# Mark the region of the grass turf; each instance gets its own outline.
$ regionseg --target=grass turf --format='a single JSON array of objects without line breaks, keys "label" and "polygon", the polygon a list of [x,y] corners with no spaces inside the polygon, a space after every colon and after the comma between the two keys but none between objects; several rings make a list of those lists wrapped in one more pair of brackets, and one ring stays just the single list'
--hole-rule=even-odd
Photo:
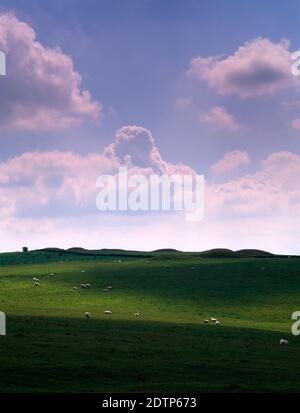
[{"label": "grass turf", "polygon": [[[300,339],[290,334],[292,312],[299,310],[300,276],[300,260],[296,258],[210,258],[180,257],[175,255],[167,258],[127,258],[118,263],[114,257],[79,259],[60,262],[46,258],[39,264],[4,265],[0,267],[0,309],[7,314],[7,336],[0,338],[0,392],[6,392],[208,392],[298,392],[300,388],[298,369],[300,362]],[[203,325],[203,318],[217,317],[223,325]],[[69,288],[90,282],[92,288],[71,293]],[[278,340],[283,337],[291,341],[289,346],[280,348]],[[40,287],[33,287],[32,277],[40,278]],[[92,320],[84,320],[84,311],[92,312]],[[104,316],[103,310],[112,310],[112,317]],[[109,294],[102,290],[110,285],[114,287]],[[134,317],[134,312],[139,312],[141,317]]]}]

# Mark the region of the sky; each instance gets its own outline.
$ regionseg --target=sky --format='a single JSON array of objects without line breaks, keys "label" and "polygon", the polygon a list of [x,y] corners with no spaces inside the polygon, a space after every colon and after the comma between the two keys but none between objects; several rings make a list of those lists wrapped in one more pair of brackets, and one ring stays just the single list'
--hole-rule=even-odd
[{"label": "sky", "polygon": [[[293,76],[291,53],[300,49],[300,1],[288,1],[193,0],[61,0],[57,3],[38,0],[0,0],[0,50],[6,54],[6,76],[0,76],[0,251],[20,250],[25,245],[31,248],[55,247],[118,248],[148,250],[168,248],[197,251],[220,247],[235,249],[257,248],[279,253],[300,254],[300,241],[300,76]],[[97,176],[104,174],[115,175],[120,167],[129,164],[132,172],[148,176],[152,173],[205,175],[205,214],[201,222],[187,222],[182,213],[123,213],[97,210]]]}]

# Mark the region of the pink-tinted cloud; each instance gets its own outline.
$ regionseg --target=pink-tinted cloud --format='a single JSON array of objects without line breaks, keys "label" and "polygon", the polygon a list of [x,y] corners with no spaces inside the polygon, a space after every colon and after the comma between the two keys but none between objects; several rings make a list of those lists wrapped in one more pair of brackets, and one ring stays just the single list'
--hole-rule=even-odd
[{"label": "pink-tinted cloud", "polygon": [[37,41],[35,32],[32,27],[10,14],[0,14],[0,49],[7,54],[7,76],[0,76],[0,104],[1,108],[0,115],[0,125],[14,128],[48,130],[63,128],[76,125],[87,119],[96,119],[101,115],[102,105],[92,99],[89,91],[81,89],[81,75],[75,71],[72,59],[57,48],[48,48]]},{"label": "pink-tinted cloud", "polygon": [[0,210],[4,207],[16,216],[32,217],[69,215],[73,213],[77,214],[85,212],[94,211],[95,197],[95,183],[99,175],[105,173],[114,173],[118,166],[115,161],[100,154],[92,154],[84,156],[68,152],[52,151],[54,152],[28,152],[0,164]]},{"label": "pink-tinted cloud", "polygon": [[196,174],[190,167],[179,164],[172,164],[163,160],[156,146],[150,131],[144,128],[136,126],[126,126],[116,132],[115,142],[105,149],[102,154],[90,154],[85,156],[69,152],[54,151],[50,152],[29,152],[0,163],[0,217],[6,216],[39,217],[44,216],[58,217],[64,215],[70,216],[85,213],[97,213],[95,201],[97,193],[96,182],[99,175],[105,174],[116,175],[120,166],[127,166],[129,175],[138,173],[147,176],[154,173],[165,174]]},{"label": "pink-tinted cloud", "polygon": [[[138,249],[150,249],[170,247],[188,250],[200,250],[222,246],[235,249],[252,247],[281,252],[296,251],[300,230],[299,224],[296,218],[300,213],[300,187],[298,178],[300,173],[300,157],[290,152],[277,152],[268,156],[257,172],[218,185],[206,184],[206,209],[204,221],[197,223],[187,223],[182,216],[173,214],[132,216],[122,216],[100,213],[95,209],[95,180],[99,173],[116,173],[119,164],[115,159],[99,154],[83,155],[61,152],[47,153],[27,153],[0,164],[0,229],[2,236],[0,240],[0,248],[7,250],[28,244],[32,248],[46,247],[50,245],[66,247],[77,245],[93,248],[110,247],[118,247]],[[149,168],[139,168],[139,172],[147,173]]]},{"label": "pink-tinted cloud", "polygon": [[181,164],[175,165],[168,162],[164,161],[155,143],[153,136],[149,130],[140,126],[131,125],[120,128],[116,133],[115,142],[110,145],[105,149],[104,153],[108,158],[117,159],[119,163],[142,168],[151,168],[154,172],[166,174],[183,173],[195,173],[190,167]]},{"label": "pink-tinted cloud", "polygon": [[212,171],[216,173],[226,173],[234,171],[239,169],[243,166],[248,165],[250,162],[250,158],[247,152],[245,151],[236,150],[231,152],[226,153],[222,159],[221,159],[216,163],[211,166]]},{"label": "pink-tinted cloud", "polygon": [[269,155],[262,163],[262,168],[255,173],[250,175],[245,175],[237,179],[229,181],[219,185],[212,185],[208,187],[207,201],[209,205],[206,209],[212,213],[234,217],[262,217],[267,216],[279,219],[285,219],[289,216],[299,216],[300,210],[300,185],[298,177],[300,176],[300,157],[290,152],[277,152]]},{"label": "pink-tinted cloud", "polygon": [[227,112],[225,108],[218,106],[214,106],[210,111],[206,113],[200,113],[199,115],[199,119],[201,123],[205,123],[213,126],[217,128],[223,129],[231,131],[234,131],[239,129],[239,125],[232,115]]},{"label": "pink-tinted cloud", "polygon": [[287,40],[283,40],[278,43],[274,43],[265,38],[257,38],[241,46],[233,55],[227,56],[197,57],[192,60],[188,74],[206,82],[213,89],[222,95],[229,95],[236,94],[243,98],[248,98],[263,95],[271,95],[278,91],[295,84],[298,80],[291,72],[291,55],[288,49],[290,44]]}]

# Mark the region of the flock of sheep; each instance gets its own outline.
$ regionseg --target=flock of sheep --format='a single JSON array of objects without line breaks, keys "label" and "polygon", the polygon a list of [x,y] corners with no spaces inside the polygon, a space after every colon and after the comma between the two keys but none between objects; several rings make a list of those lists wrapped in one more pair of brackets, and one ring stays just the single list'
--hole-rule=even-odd
[{"label": "flock of sheep", "polygon": [[[215,318],[211,317],[213,318],[210,318],[210,320],[206,319],[203,320],[203,324],[209,324],[209,322],[211,322],[216,325],[220,326],[221,325],[220,321],[219,321]],[[289,341],[285,339],[280,339],[279,343],[282,347],[283,346],[289,345]]]},{"label": "flock of sheep", "polygon": [[[84,289],[88,288],[92,288],[92,285],[89,283],[81,283],[79,287],[75,286],[74,285],[71,289],[70,287],[70,292],[74,293],[80,289],[78,288]],[[40,287],[40,279],[36,277],[33,277],[33,280],[34,286]],[[112,286],[109,286],[105,288],[104,287],[103,292],[108,293],[110,293],[113,288]],[[91,319],[92,317],[90,312],[86,311],[84,314],[85,319]],[[106,315],[112,315],[112,311],[110,310],[106,310],[102,312]],[[137,313],[133,313],[134,317],[139,317],[141,313],[135,312]],[[52,277],[56,274],[52,273],[51,272],[50,277]],[[121,263],[122,262],[120,259],[119,261],[113,261]],[[85,273],[85,270],[82,270],[81,273]]]},{"label": "flock of sheep", "polygon": [[[221,325],[220,321],[219,321],[215,318],[211,318],[210,321],[216,325],[220,326]],[[204,319],[206,320],[203,320],[203,324],[209,324],[209,320],[208,319]]]},{"label": "flock of sheep", "polygon": [[[90,312],[85,312],[84,316],[85,316],[86,319],[91,319],[92,317]],[[112,311],[108,310],[105,310],[103,313],[106,315],[112,315]],[[141,314],[138,313],[134,313],[134,316],[137,317]]]},{"label": "flock of sheep", "polygon": [[[210,322],[214,324],[215,325],[220,326],[221,322],[212,316],[209,321],[209,319],[205,319],[203,320],[203,324],[209,324]],[[289,345],[289,341],[285,339],[281,338],[279,342],[280,345],[283,346]],[[81,289],[91,288],[92,287],[90,283],[87,283],[83,284],[83,283],[79,285]],[[40,279],[34,276],[33,281],[35,286],[39,287],[40,285]],[[87,311],[84,314],[84,318],[88,320],[92,318],[91,313]],[[102,290],[106,293],[110,293],[113,288],[111,285],[107,287]],[[79,290],[77,286],[73,286],[70,290],[70,292],[74,293]],[[110,310],[106,310],[102,312],[108,316],[112,315],[112,311]],[[135,318],[136,317],[140,317],[140,313],[134,313]],[[114,260],[114,262],[122,263],[121,262],[123,261],[119,260]],[[51,272],[50,277],[52,277],[56,274],[52,273]],[[82,270],[81,273],[85,273],[85,270]],[[262,271],[266,268],[261,268]],[[192,270],[194,270],[194,267],[192,267]],[[145,262],[148,263],[148,261]]]}]

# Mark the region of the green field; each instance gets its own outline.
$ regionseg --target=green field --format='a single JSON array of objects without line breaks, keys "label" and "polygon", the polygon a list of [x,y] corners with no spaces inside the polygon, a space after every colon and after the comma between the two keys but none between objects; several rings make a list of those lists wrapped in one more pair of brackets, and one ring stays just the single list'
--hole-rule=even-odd
[{"label": "green field", "polygon": [[[4,254],[0,256],[0,310],[7,314],[7,336],[0,337],[0,392],[254,392],[298,392],[300,388],[300,338],[291,335],[291,314],[300,308],[300,258],[206,258],[184,254],[155,254],[148,256],[83,255],[48,251],[25,254]],[[88,282],[93,287],[71,292],[69,288]],[[203,320],[212,317],[219,319],[222,325],[203,324]],[[287,338],[291,344],[285,347],[279,346],[280,338]],[[32,277],[40,278],[40,288],[33,285]],[[89,321],[83,317],[86,310],[93,316]],[[108,286],[114,287],[109,294],[102,290]],[[112,310],[111,316],[104,315],[104,310]],[[133,315],[140,312],[139,318]]]}]

